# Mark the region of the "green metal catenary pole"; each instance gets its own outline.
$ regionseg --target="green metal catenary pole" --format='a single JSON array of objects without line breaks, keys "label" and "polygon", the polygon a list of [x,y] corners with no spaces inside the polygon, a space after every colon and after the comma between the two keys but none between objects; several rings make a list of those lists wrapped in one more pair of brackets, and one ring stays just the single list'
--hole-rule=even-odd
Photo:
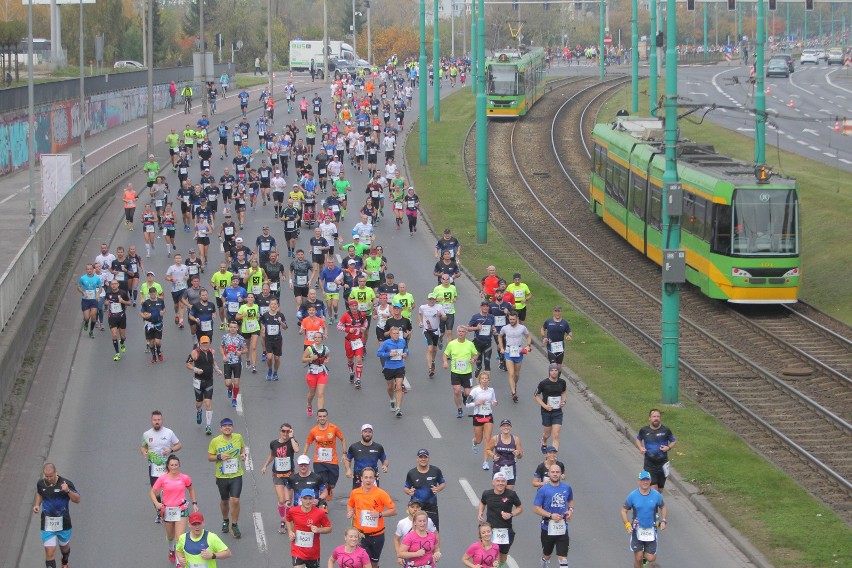
[{"label": "green metal catenary pole", "polygon": [[706,1],[703,5],[703,58],[705,64],[708,60],[709,51],[708,40],[708,16],[707,5]]},{"label": "green metal catenary pole", "polygon": [[755,141],[754,160],[757,165],[765,164],[765,135],[766,113],[766,95],[764,89],[764,56],[765,34],[765,9],[763,0],[757,0],[757,17],[755,47]]},{"label": "green metal catenary pole", "polygon": [[419,117],[420,139],[420,165],[428,165],[427,102],[428,86],[426,65],[427,67],[426,44],[426,23],[425,0],[419,0],[420,20],[420,45],[419,68],[420,81],[419,90]]},{"label": "green metal catenary pole", "polygon": [[606,55],[605,34],[606,0],[600,0],[599,47],[600,80],[604,80],[605,76],[605,65]]},{"label": "green metal catenary pole", "polygon": [[478,79],[476,99],[476,139],[477,221],[477,243],[482,244],[487,243],[487,228],[489,212],[487,174],[488,167],[487,144],[487,122],[485,83],[485,0],[478,0],[478,12],[477,49]]},{"label": "green metal catenary pole", "polygon": [[742,15],[743,7],[743,3],[739,2],[736,6],[737,6],[737,24],[738,42],[742,41],[743,32]]},{"label": "green metal catenary pole", "polygon": [[638,27],[638,0],[632,0],[631,39],[631,91],[632,95],[631,100],[631,114],[638,114],[639,86],[639,78]]},{"label": "green metal catenary pole", "polygon": [[[667,0],[667,5],[665,101],[665,171],[663,177],[663,196],[662,213],[664,242],[663,249],[678,249],[680,245],[680,230],[679,217],[669,217],[667,209],[667,185],[678,182],[677,165],[677,117],[678,113],[677,100],[677,49],[676,0]],[[662,346],[662,403],[667,404],[676,404],[679,400],[679,317],[680,297],[678,284],[662,284],[662,324],[661,328]]]},{"label": "green metal catenary pole", "polygon": [[803,37],[805,44],[806,45],[807,45],[808,37],[808,12],[806,9],[803,13],[804,17],[803,33]]},{"label": "green metal catenary pole", "polygon": [[650,30],[649,39],[650,43],[649,56],[649,63],[650,67],[649,74],[649,111],[651,116],[656,116],[656,111],[658,102],[658,95],[657,91],[658,87],[658,61],[656,44],[657,26],[657,0],[650,0],[650,8],[649,12],[650,18]]},{"label": "green metal catenary pole", "polygon": [[440,86],[439,75],[440,53],[439,20],[439,0],[434,0],[433,11],[433,63],[435,78],[433,98],[433,102],[434,122],[440,122]]},{"label": "green metal catenary pole", "polygon": [[477,30],[476,1],[472,0],[470,5],[471,15],[471,48],[470,53],[471,65],[470,69],[471,73],[471,92],[475,95],[477,91],[477,78],[478,74],[477,61],[477,41],[476,43]]},{"label": "green metal catenary pole", "polygon": [[786,14],[785,35],[788,40],[790,36],[790,5],[788,2],[786,5]]}]

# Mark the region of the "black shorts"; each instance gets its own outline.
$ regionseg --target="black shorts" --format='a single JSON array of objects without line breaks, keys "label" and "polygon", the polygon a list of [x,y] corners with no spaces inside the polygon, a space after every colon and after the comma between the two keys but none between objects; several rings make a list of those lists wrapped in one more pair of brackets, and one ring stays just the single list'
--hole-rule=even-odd
[{"label": "black shorts", "polygon": [[227,379],[235,378],[239,379],[241,376],[241,371],[242,367],[241,363],[225,363],[223,370],[224,378]]},{"label": "black shorts", "polygon": [[548,352],[547,354],[549,363],[556,363],[561,365],[564,359],[564,355],[565,355],[564,351],[556,354]]},{"label": "black shorts", "polygon": [[658,541],[656,539],[652,541],[639,541],[635,530],[631,533],[630,542],[630,548],[632,552],[643,552],[646,554],[656,555],[657,551],[657,545]]},{"label": "black shorts", "polygon": [[126,329],[126,317],[123,315],[118,317],[109,316],[108,320],[108,324],[110,328]]},{"label": "black shorts", "polygon": [[181,213],[183,214],[190,213],[192,210],[192,205],[181,201]]},{"label": "black shorts", "polygon": [[173,226],[172,228],[166,228],[166,231],[165,236],[169,238],[174,239],[176,235],[176,230]]},{"label": "black shorts", "polygon": [[213,382],[212,378],[207,380],[201,380],[200,384],[200,388],[194,389],[195,397],[196,402],[202,402],[204,399],[208,400],[212,400],[213,394]]},{"label": "black shorts", "polygon": [[308,294],[309,288],[306,286],[294,286],[293,290],[294,296],[295,297],[306,297]]},{"label": "black shorts", "polygon": [[439,333],[435,333],[429,330],[424,330],[423,332],[427,346],[433,346],[437,347],[438,342],[440,335]]},{"label": "black shorts", "polygon": [[224,303],[221,297],[217,296],[216,299],[216,304],[217,308],[222,308],[224,307]]},{"label": "black shorts", "polygon": [[526,314],[527,308],[526,306],[523,308],[516,309],[516,311],[518,315],[518,320],[521,321],[525,321],[526,319]]},{"label": "black shorts", "polygon": [[648,467],[648,463],[644,463],[645,470],[649,472],[651,476],[651,482],[653,486],[657,486],[659,489],[663,489],[666,483],[667,478],[664,472],[662,465],[655,467],[654,466]]},{"label": "black shorts", "polygon": [[218,201],[216,200],[211,200],[213,201],[208,201],[208,208],[211,213],[215,213],[218,212]]},{"label": "black shorts", "polygon": [[183,298],[185,294],[185,290],[181,290],[176,292],[171,292],[174,304],[178,305],[181,301]]},{"label": "black shorts", "polygon": [[466,389],[472,389],[472,374],[459,374],[452,372],[450,373],[451,385],[459,385]]},{"label": "black shorts", "polygon": [[405,367],[394,369],[383,369],[383,374],[386,381],[389,381],[397,379],[401,379],[405,377]]},{"label": "black shorts", "polygon": [[162,327],[156,327],[145,330],[145,336],[146,340],[151,340],[162,339]]},{"label": "black shorts", "polygon": [[269,354],[276,356],[281,356],[283,351],[283,341],[280,335],[279,335],[274,338],[266,337],[264,345],[264,350]]},{"label": "black shorts", "polygon": [[323,265],[326,259],[326,255],[323,253],[324,254],[316,255],[312,255],[312,261],[313,263]]},{"label": "black shorts", "polygon": [[198,245],[202,245],[209,246],[210,242],[210,238],[208,237],[198,237],[197,236],[196,241]]},{"label": "black shorts", "polygon": [[273,191],[272,194],[272,199],[277,203],[283,203],[284,199],[284,192],[277,191]]},{"label": "black shorts", "polygon": [[550,556],[553,552],[555,547],[557,557],[563,557],[567,556],[569,548],[570,538],[568,534],[556,536],[548,535],[547,530],[541,530],[541,542],[543,555]]},{"label": "black shorts", "polygon": [[241,494],[243,481],[242,475],[237,477],[229,478],[216,478],[216,484],[219,490],[221,501],[226,501],[230,498],[239,498]]},{"label": "black shorts", "polygon": [[543,427],[549,427],[553,425],[561,425],[563,422],[563,418],[564,414],[562,409],[551,411],[547,411],[541,408],[541,421]]},{"label": "black shorts", "polygon": [[314,472],[323,479],[327,486],[336,486],[339,478],[339,467],[337,464],[321,462],[314,462]]},{"label": "black shorts", "polygon": [[502,544],[498,545],[499,547],[500,554],[508,554],[514,541],[515,532],[510,528],[508,532],[509,538],[509,544]]},{"label": "black shorts", "polygon": [[306,568],[320,568],[320,559],[311,560],[299,558],[291,556],[292,563],[294,567],[299,566],[303,566]]},{"label": "black shorts", "polygon": [[298,232],[296,231],[287,231],[285,230],[284,236],[286,241],[294,240],[298,237]]},{"label": "black shorts", "polygon": [[453,331],[455,326],[454,325],[454,319],[455,313],[451,314],[447,314],[446,319],[441,321],[439,325],[441,334],[447,331]]},{"label": "black shorts", "polygon": [[376,535],[365,535],[361,541],[361,545],[365,550],[370,558],[371,562],[378,564],[380,559],[385,540],[385,535],[383,533]]}]

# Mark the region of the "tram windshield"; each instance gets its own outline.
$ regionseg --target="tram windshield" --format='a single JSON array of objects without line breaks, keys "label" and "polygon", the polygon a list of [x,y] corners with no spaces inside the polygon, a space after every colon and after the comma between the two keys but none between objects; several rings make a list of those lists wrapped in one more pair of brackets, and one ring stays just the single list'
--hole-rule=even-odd
[{"label": "tram windshield", "polygon": [[768,255],[798,255],[798,204],[795,190],[783,190],[741,189],[735,191],[732,201],[732,224],[733,230],[731,252],[735,255],[759,256]]},{"label": "tram windshield", "polygon": [[517,66],[513,65],[491,65],[489,68],[487,91],[487,95],[508,95],[513,96],[518,94],[518,85]]}]

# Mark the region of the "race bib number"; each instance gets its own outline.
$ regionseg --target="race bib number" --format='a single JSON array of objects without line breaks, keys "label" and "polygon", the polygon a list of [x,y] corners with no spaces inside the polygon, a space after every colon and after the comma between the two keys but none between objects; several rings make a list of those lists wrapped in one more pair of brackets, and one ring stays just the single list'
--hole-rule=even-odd
[{"label": "race bib number", "polygon": [[200,390],[201,388],[201,379],[197,378],[194,378],[193,381],[193,388],[196,390]]},{"label": "race bib number", "polygon": [[448,314],[453,312],[454,308],[454,304],[451,302],[445,302],[441,304],[441,305],[444,311],[444,312]]},{"label": "race bib number", "polygon": [[358,305],[358,310],[362,312],[366,312],[368,309],[368,304],[365,302],[359,302]]},{"label": "race bib number", "polygon": [[155,231],[155,227],[151,224],[145,226],[145,232],[148,233],[154,233]]},{"label": "race bib number", "polygon": [[181,291],[187,288],[187,284],[185,280],[178,280],[178,281],[174,283],[174,289],[176,292]]},{"label": "race bib number", "polygon": [[250,333],[255,332],[259,330],[259,325],[257,321],[252,319],[250,319],[245,321],[245,327],[246,331]]},{"label": "race bib number", "polygon": [[200,326],[201,330],[207,332],[212,331],[212,320],[203,320],[200,322]]},{"label": "race bib number", "polygon": [[328,282],[326,285],[327,290],[330,292],[336,292],[338,289],[337,283],[333,282]]},{"label": "race bib number", "polygon": [[476,406],[476,414],[487,416],[492,413],[492,408],[490,403],[484,403]]},{"label": "race bib number", "polygon": [[567,527],[564,519],[556,521],[551,519],[548,522],[547,534],[550,536],[558,536],[565,535],[567,531]]},{"label": "race bib number", "polygon": [[156,199],[155,202],[155,206],[156,208],[160,208],[163,207],[163,200],[161,199]]},{"label": "race bib number", "polygon": [[395,202],[394,205],[394,209],[397,210],[401,210],[403,209],[403,205],[402,202]]},{"label": "race bib number", "polygon": [[491,332],[492,326],[488,324],[482,324],[479,330],[478,331],[478,335],[485,336],[490,336]]},{"label": "race bib number", "polygon": [[297,530],[296,533],[294,543],[296,547],[305,548],[312,548],[314,541],[314,533],[307,531],[301,531]]},{"label": "race bib number", "polygon": [[296,285],[302,287],[307,285],[307,281],[308,277],[307,275],[297,275],[296,278]]},{"label": "race bib number", "polygon": [[322,255],[323,253],[323,247],[321,246],[314,246],[313,249],[313,254],[316,255]]},{"label": "race bib number", "polygon": [[262,290],[262,286],[258,285],[254,285],[253,287],[252,285],[252,292],[254,295],[258,295],[261,294]]},{"label": "race bib number", "polygon": [[665,477],[668,477],[670,472],[670,462],[667,461],[667,462],[663,464],[662,470]]},{"label": "race bib number", "polygon": [[362,510],[360,516],[360,523],[362,527],[367,528],[377,528],[379,523],[379,518],[378,513],[371,511]]},{"label": "race bib number", "polygon": [[363,343],[362,339],[358,338],[357,338],[350,341],[350,346],[352,350],[357,350],[362,348],[364,344]]},{"label": "race bib number", "polygon": [[260,247],[262,251],[269,251],[271,247],[270,242],[265,241],[263,242],[262,242]]},{"label": "race bib number", "polygon": [[402,356],[403,352],[400,350],[391,350],[390,353],[390,360],[394,361],[398,361],[402,360]]},{"label": "race bib number", "polygon": [[509,481],[514,480],[514,467],[508,465],[506,466],[501,466],[500,468],[500,472],[504,474]]},{"label": "race bib number", "polygon": [[326,462],[331,462],[333,455],[332,457],[333,452],[332,448],[327,448],[321,447],[317,449],[317,461]]},{"label": "race bib number", "polygon": [[245,279],[247,275],[248,271],[248,269],[246,268],[240,268],[238,271],[239,275],[241,279]]},{"label": "race bib number", "polygon": [[495,316],[495,326],[500,327],[502,327],[506,325],[506,318],[505,314],[500,316]]},{"label": "race bib number", "polygon": [[371,197],[376,198],[378,198],[380,194],[379,191],[374,190],[372,191],[371,192]]},{"label": "race bib number", "polygon": [[371,271],[369,274],[369,279],[372,280],[378,280],[380,275],[379,271]]},{"label": "race bib number", "polygon": [[270,289],[273,293],[274,292],[278,291],[279,284],[277,283],[279,282],[271,282],[270,285]]},{"label": "race bib number", "polygon": [[94,290],[84,290],[83,295],[84,299],[91,300],[97,299],[96,298],[96,291]]},{"label": "race bib number", "polygon": [[560,408],[561,406],[561,397],[555,396],[549,396],[547,399],[547,405],[551,407],[551,408],[555,410]]},{"label": "race bib number", "polygon": [[514,345],[508,347],[509,356],[512,357],[519,357],[520,355],[520,346]]},{"label": "race bib number", "polygon": [[276,471],[282,472],[286,472],[291,470],[291,457],[274,457],[274,466]]},{"label": "race bib number", "polygon": [[522,290],[515,290],[513,293],[516,303],[523,303],[524,300],[526,295],[524,291]]},{"label": "race bib number", "polygon": [[465,359],[458,359],[453,361],[453,371],[458,374],[465,374],[469,372],[470,362]]},{"label": "race bib number", "polygon": [[637,527],[636,532],[637,540],[644,542],[653,542],[655,539],[655,528],[645,528]]},{"label": "race bib number", "polygon": [[227,308],[230,314],[231,313],[236,313],[239,309],[239,302],[233,302],[233,301],[227,303]]},{"label": "race bib number", "polygon": [[150,463],[150,476],[153,477],[158,478],[166,473],[166,464],[158,464]]},{"label": "race bib number", "polygon": [[180,507],[165,507],[164,510],[163,520],[167,522],[177,522],[181,517],[181,511]]},{"label": "race bib number", "polygon": [[110,312],[113,314],[118,314],[122,312],[122,304],[118,302],[111,302],[110,305]]},{"label": "race bib number", "polygon": [[509,528],[493,528],[492,531],[491,541],[493,544],[504,545],[509,545]]},{"label": "race bib number", "polygon": [[234,234],[234,227],[225,227],[224,230],[224,234],[227,236],[233,236]]},{"label": "race bib number", "polygon": [[330,207],[331,211],[335,213],[338,213],[340,210],[339,206],[334,204],[333,203]]},{"label": "race bib number", "polygon": [[63,530],[64,524],[63,517],[56,517],[46,516],[44,523],[44,530],[48,532],[58,532]]},{"label": "race bib number", "polygon": [[316,375],[321,373],[325,370],[323,365],[311,364],[309,367],[309,373],[312,374]]},{"label": "race bib number", "polygon": [[554,354],[564,353],[564,342],[560,341],[556,342],[552,342],[548,345],[550,345],[550,352]]},{"label": "race bib number", "polygon": [[226,475],[232,475],[238,473],[239,469],[239,464],[237,459],[233,458],[230,458],[222,461],[222,473]]},{"label": "race bib number", "polygon": [[287,229],[291,229],[295,228],[295,221],[286,221],[285,224],[285,228]]},{"label": "race bib number", "polygon": [[279,333],[280,329],[279,325],[276,324],[266,325],[266,334],[268,335],[277,336]]},{"label": "race bib number", "polygon": [[115,276],[115,279],[120,282],[124,282],[126,277],[124,272],[122,271],[118,271]]},{"label": "race bib number", "polygon": [[[197,265],[188,265],[188,273],[191,275],[195,275],[199,273],[199,269]],[[199,231],[199,236],[202,236],[203,231]]]}]

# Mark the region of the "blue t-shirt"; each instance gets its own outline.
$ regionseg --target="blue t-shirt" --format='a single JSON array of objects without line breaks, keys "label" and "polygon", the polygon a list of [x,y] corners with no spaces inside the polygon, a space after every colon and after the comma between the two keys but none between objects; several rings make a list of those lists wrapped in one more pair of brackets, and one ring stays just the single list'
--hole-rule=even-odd
[{"label": "blue t-shirt", "polygon": [[[570,503],[573,499],[573,492],[571,487],[567,484],[561,482],[555,486],[550,483],[547,483],[539,488],[534,499],[533,505],[538,506],[551,513],[565,515]],[[542,530],[547,530],[548,519],[543,519],[541,523]]]},{"label": "blue t-shirt", "polygon": [[228,130],[226,126],[224,125],[220,125],[217,129],[218,133],[221,138],[227,138],[228,134]]},{"label": "blue t-shirt", "polygon": [[328,288],[329,283],[334,284],[336,279],[342,274],[342,270],[339,266],[335,266],[333,269],[324,268],[321,272],[320,277],[323,284],[324,291],[328,293],[340,293],[339,285],[337,285],[333,291]]},{"label": "blue t-shirt", "polygon": [[542,326],[546,330],[547,338],[550,341],[559,342],[564,340],[565,335],[571,332],[570,324],[564,319],[556,321],[552,318],[548,318]]},{"label": "blue t-shirt", "polygon": [[94,297],[87,299],[97,299],[97,293],[102,286],[101,277],[94,275],[90,276],[86,274],[83,274],[78,281],[79,286],[85,291],[96,291]]},{"label": "blue t-shirt", "polygon": [[623,508],[628,511],[633,510],[633,518],[637,520],[640,528],[651,528],[655,526],[656,514],[659,509],[664,505],[663,497],[657,490],[651,489],[647,495],[643,495],[638,488],[628,495]]},{"label": "blue t-shirt", "polygon": [[222,291],[221,295],[228,313],[232,314],[236,314],[238,310],[231,310],[228,303],[235,302],[239,303],[246,298],[247,293],[245,288],[240,286],[236,288],[229,287]]},{"label": "blue t-shirt", "polygon": [[247,105],[249,101],[250,96],[247,92],[243,91],[239,94],[240,104],[243,105]]},{"label": "blue t-shirt", "polygon": [[391,351],[399,351],[403,353],[408,353],[406,340],[400,336],[399,340],[388,339],[383,341],[376,355],[381,358],[385,369],[399,369],[405,367],[405,360],[401,358],[399,359],[395,359],[391,358]]}]

